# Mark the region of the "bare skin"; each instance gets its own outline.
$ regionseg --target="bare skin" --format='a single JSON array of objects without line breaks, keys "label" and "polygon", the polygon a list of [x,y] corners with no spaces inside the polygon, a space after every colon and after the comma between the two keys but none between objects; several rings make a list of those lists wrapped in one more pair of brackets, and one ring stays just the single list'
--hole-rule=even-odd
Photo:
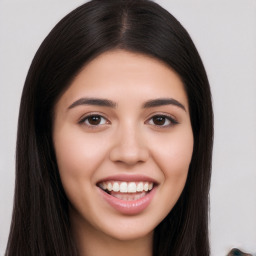
[{"label": "bare skin", "polygon": [[[120,50],[114,50],[102,54],[87,64],[74,80],[56,104],[53,137],[57,160],[62,183],[70,203],[70,215],[73,233],[81,256],[116,256],[137,255],[152,256],[153,230],[169,213],[177,201],[184,187],[193,151],[193,135],[190,120],[187,96],[182,82],[177,74],[162,62],[148,56]],[[126,192],[121,185],[135,187],[135,191]],[[138,187],[142,184],[142,192]],[[117,187],[117,192],[111,189]]]},{"label": "bare skin", "polygon": [[96,233],[93,229],[93,227],[79,228],[81,222],[76,220],[80,218],[72,217],[72,223],[74,234],[75,239],[81,256],[96,256],[100,255],[109,256],[131,256],[129,255],[139,256],[143,255],[147,256],[151,256],[152,252],[153,232],[149,235],[138,238],[131,240],[118,240],[107,235],[102,235],[100,231]]}]

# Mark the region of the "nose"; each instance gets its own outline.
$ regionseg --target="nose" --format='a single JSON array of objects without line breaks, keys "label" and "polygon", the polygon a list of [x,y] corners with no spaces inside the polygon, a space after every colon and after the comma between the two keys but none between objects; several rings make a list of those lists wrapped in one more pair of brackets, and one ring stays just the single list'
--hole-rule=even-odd
[{"label": "nose", "polygon": [[139,129],[132,128],[126,127],[121,128],[123,129],[120,128],[115,136],[113,143],[113,146],[110,152],[110,160],[114,162],[124,163],[125,164],[130,166],[138,163],[142,163],[147,161],[149,157],[149,152],[142,131],[138,131]]}]

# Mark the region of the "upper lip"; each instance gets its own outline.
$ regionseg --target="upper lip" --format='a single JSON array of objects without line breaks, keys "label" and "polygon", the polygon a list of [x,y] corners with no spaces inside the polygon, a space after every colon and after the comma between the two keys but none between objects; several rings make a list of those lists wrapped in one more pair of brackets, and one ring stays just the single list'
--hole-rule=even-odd
[{"label": "upper lip", "polygon": [[98,181],[97,184],[102,183],[100,182],[112,181],[116,181],[133,182],[141,182],[139,181],[146,182],[153,182],[155,184],[159,183],[154,179],[150,177],[143,175],[136,175],[132,174],[128,175],[124,174],[117,174],[119,175],[114,175],[108,176]]}]

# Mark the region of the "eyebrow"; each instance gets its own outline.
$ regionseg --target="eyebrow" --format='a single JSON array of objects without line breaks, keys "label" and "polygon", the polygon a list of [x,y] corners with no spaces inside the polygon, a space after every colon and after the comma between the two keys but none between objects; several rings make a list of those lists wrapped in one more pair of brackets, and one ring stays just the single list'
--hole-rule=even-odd
[{"label": "eyebrow", "polygon": [[91,98],[80,98],[71,104],[68,108],[69,109],[71,109],[77,106],[84,105],[91,105],[107,107],[115,108],[117,105],[116,103],[112,101],[107,99]]},{"label": "eyebrow", "polygon": [[[90,105],[101,106],[105,107],[116,108],[117,104],[117,103],[107,99],[93,98],[80,98],[71,104],[68,108],[69,109],[71,109],[77,106],[84,105]],[[167,105],[173,105],[178,107],[186,111],[186,109],[183,104],[182,104],[178,101],[172,98],[158,98],[160,99],[156,99],[147,101],[143,104],[143,108],[150,108]]]},{"label": "eyebrow", "polygon": [[178,101],[172,98],[160,98],[158,99],[150,100],[148,101],[143,104],[143,108],[149,108],[161,106],[168,105],[173,105],[178,107],[184,110],[185,112],[186,110],[185,106]]}]

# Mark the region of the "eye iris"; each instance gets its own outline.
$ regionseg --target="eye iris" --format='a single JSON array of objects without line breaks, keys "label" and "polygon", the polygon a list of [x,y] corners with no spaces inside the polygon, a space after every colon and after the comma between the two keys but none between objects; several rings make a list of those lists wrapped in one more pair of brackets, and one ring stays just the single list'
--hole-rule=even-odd
[{"label": "eye iris", "polygon": [[164,125],[166,120],[166,118],[162,116],[155,116],[157,117],[153,117],[153,121],[155,125],[160,125],[158,126],[163,125]]},{"label": "eye iris", "polygon": [[101,120],[101,117],[99,116],[91,116],[89,117],[88,118],[88,123],[92,125],[96,125],[100,124]]}]

